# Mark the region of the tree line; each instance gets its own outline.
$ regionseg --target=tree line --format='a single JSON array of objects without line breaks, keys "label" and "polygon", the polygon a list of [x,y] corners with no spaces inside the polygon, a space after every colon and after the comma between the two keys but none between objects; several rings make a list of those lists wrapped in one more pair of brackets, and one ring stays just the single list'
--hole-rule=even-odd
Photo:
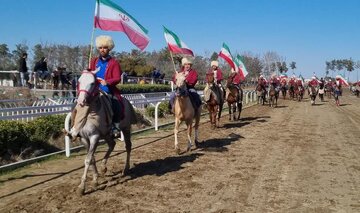
[{"label": "tree line", "polygon": [[[15,50],[10,50],[6,44],[0,44],[0,70],[17,70],[18,66],[18,62],[23,52],[29,53],[28,64],[28,69],[33,69],[34,64],[42,57],[46,57],[48,66],[50,72],[59,67],[64,67],[69,71],[79,73],[88,66],[90,45],[76,45],[54,44],[37,44],[30,48],[26,43],[15,44]],[[175,70],[173,69],[178,69],[181,61],[181,56],[174,56],[175,68],[170,56],[169,50],[165,47],[157,51],[141,51],[134,49],[129,52],[122,52],[112,51],[111,54],[120,62],[122,70],[126,72],[129,76],[141,76],[150,77],[154,69],[158,69],[165,74],[165,78],[170,78]],[[269,51],[262,55],[249,52],[240,53],[244,60],[248,73],[247,79],[252,80],[257,79],[261,73],[269,76],[273,73],[286,73],[288,70],[288,65],[293,71],[296,67],[296,62],[286,63],[285,58],[273,51]],[[210,61],[218,59],[218,54],[214,52],[211,54],[205,52],[204,56],[198,55],[194,57],[194,63],[193,67],[198,71],[200,80],[204,80],[205,74],[210,68]],[[223,70],[225,77],[230,73],[230,67],[223,60],[219,60],[220,68]],[[94,50],[91,55],[95,56],[97,54]]]}]

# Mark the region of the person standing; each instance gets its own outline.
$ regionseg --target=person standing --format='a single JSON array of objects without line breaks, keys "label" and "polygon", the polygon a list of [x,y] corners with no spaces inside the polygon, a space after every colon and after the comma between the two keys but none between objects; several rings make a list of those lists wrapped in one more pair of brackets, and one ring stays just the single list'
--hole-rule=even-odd
[{"label": "person standing", "polygon": [[27,64],[26,60],[28,55],[26,54],[28,53],[22,53],[21,58],[19,60],[19,65],[18,70],[20,73],[20,82],[22,87],[26,86],[27,78],[27,73],[28,71]]}]

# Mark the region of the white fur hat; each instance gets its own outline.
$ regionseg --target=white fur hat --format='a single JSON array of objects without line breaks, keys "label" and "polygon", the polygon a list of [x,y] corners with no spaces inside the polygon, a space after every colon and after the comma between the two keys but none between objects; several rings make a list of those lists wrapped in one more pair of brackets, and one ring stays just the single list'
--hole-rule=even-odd
[{"label": "white fur hat", "polygon": [[263,75],[260,75],[259,78],[264,78]]},{"label": "white fur hat", "polygon": [[211,61],[211,67],[214,66],[218,67],[219,65],[218,61]]},{"label": "white fur hat", "polygon": [[111,37],[109,36],[103,35],[96,37],[96,48],[103,47],[105,46],[109,48],[109,50],[112,50],[114,47],[115,46],[113,41]]},{"label": "white fur hat", "polygon": [[336,75],[335,79],[340,79],[342,77],[340,75]]},{"label": "white fur hat", "polygon": [[193,64],[192,60],[189,58],[184,57],[184,59],[183,57],[181,62],[182,66],[184,66],[186,64]]},{"label": "white fur hat", "polygon": [[314,76],[312,76],[312,79],[316,79],[316,77]]}]

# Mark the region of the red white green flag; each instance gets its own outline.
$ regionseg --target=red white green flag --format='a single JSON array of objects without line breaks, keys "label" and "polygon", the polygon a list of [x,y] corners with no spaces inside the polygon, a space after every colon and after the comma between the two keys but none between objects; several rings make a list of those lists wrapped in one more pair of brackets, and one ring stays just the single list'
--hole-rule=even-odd
[{"label": "red white green flag", "polygon": [[235,57],[235,62],[238,66],[240,75],[243,81],[244,79],[245,81],[245,78],[248,74],[247,70],[243,62],[243,59],[238,53],[236,59]]},{"label": "red white green flag", "polygon": [[219,54],[217,55],[220,57],[224,59],[229,65],[229,66],[237,72],[239,71],[238,65],[236,65],[235,61],[228,46],[224,43],[223,44],[223,45]]},{"label": "red white green flag", "polygon": [[102,30],[109,31],[117,31],[124,32],[133,44],[137,46],[139,49],[144,50],[148,44],[150,40],[147,34],[148,30],[143,27],[139,22],[124,10],[121,7],[109,0],[96,0],[95,14],[94,23],[95,28],[98,28]]},{"label": "red white green flag", "polygon": [[170,51],[175,54],[181,54],[194,56],[193,51],[182,41],[180,39],[177,35],[165,27],[164,28],[164,33],[165,39],[167,43],[169,51]]}]

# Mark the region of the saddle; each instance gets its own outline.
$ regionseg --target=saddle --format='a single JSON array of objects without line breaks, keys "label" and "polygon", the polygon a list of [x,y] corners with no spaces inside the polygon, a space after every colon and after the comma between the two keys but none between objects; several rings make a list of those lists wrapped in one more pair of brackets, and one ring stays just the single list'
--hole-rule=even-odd
[{"label": "saddle", "polygon": [[122,98],[120,98],[120,101],[115,95],[107,94],[102,92],[111,102],[113,113],[113,123],[118,123],[125,118],[125,110],[124,103]]},{"label": "saddle", "polygon": [[215,100],[216,100],[216,102],[220,104],[224,102],[224,92],[220,86],[216,84],[214,84],[205,92],[205,94],[206,92],[205,97],[208,97],[208,99],[204,101],[210,101],[210,99],[211,93],[213,95]]}]

